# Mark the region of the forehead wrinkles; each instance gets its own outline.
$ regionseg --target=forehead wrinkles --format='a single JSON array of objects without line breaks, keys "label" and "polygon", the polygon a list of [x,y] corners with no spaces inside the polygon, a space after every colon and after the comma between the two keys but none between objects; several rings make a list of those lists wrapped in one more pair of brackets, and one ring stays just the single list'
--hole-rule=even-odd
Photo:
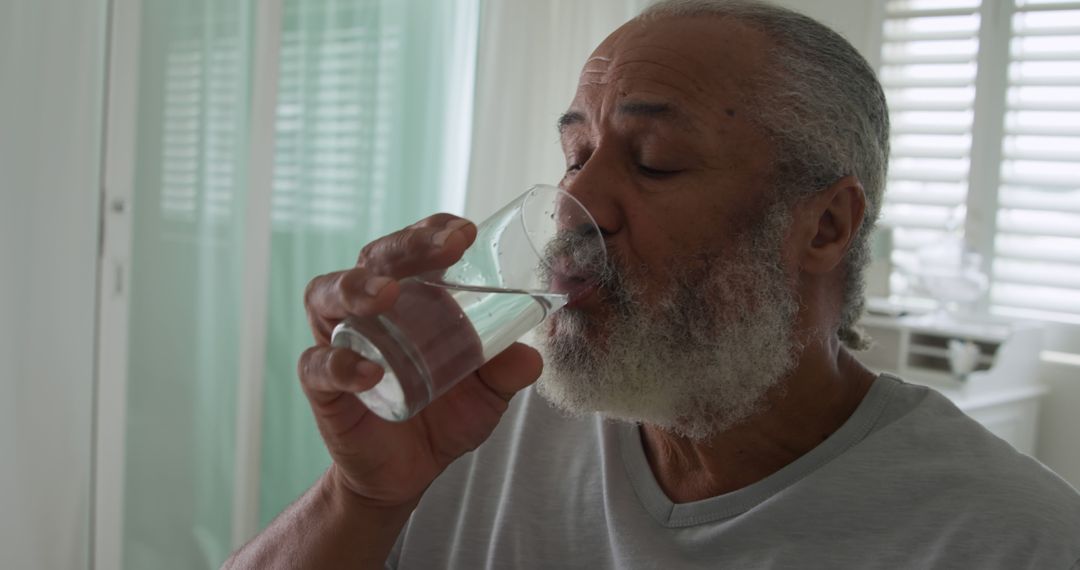
[{"label": "forehead wrinkles", "polygon": [[577,104],[588,107],[590,102],[608,107],[603,101],[611,102],[632,95],[652,95],[664,98],[675,98],[691,105],[692,115],[700,111],[707,113],[722,100],[735,105],[742,97],[740,91],[745,85],[739,79],[740,74],[725,70],[722,62],[712,58],[707,62],[676,49],[651,44],[640,46],[616,46],[592,57],[585,64],[579,78]]},{"label": "forehead wrinkles", "polygon": [[591,80],[602,82],[602,78],[607,72],[612,61],[610,57],[602,56],[592,56],[585,64],[580,76],[582,83],[587,77]]},{"label": "forehead wrinkles", "polygon": [[707,90],[703,79],[707,77],[709,70],[702,62],[675,50],[655,45],[622,48],[615,49],[616,55],[595,55],[586,62],[580,76],[580,84],[606,84],[617,78],[651,76],[662,82],[676,84],[682,83],[699,91]]}]

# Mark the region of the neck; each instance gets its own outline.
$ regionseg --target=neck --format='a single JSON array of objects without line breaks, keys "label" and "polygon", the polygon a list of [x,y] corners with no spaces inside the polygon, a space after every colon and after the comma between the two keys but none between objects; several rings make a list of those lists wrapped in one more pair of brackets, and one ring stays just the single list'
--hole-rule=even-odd
[{"label": "neck", "polygon": [[806,347],[795,370],[779,385],[768,393],[764,411],[748,420],[705,440],[691,440],[646,424],[642,426],[641,434],[646,456],[661,488],[673,502],[682,503],[695,501],[735,491],[761,480],[806,454],[836,431],[853,414],[876,376],[860,364],[834,340]]}]

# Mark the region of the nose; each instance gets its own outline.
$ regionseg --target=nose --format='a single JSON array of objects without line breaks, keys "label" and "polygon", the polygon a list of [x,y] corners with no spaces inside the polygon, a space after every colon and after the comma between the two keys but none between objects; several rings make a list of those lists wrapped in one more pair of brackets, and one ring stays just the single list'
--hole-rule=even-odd
[{"label": "nose", "polygon": [[623,219],[619,202],[619,189],[621,185],[622,174],[613,162],[609,162],[597,151],[574,176],[565,181],[562,186],[564,190],[582,204],[592,217],[604,237],[611,237],[622,229]]}]

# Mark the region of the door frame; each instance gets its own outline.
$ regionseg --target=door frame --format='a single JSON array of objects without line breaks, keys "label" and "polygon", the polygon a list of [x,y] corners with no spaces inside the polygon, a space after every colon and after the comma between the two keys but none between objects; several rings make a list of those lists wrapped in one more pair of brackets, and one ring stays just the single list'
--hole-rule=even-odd
[{"label": "door frame", "polygon": [[131,205],[134,192],[134,174],[137,108],[139,36],[141,0],[109,0],[106,46],[105,89],[100,192],[100,246],[96,343],[97,357],[95,374],[94,433],[92,460],[91,568],[118,569],[122,567],[123,510],[127,407],[127,374],[132,242],[132,226]]},{"label": "door frame", "polygon": [[[135,192],[135,172],[142,0],[108,0],[108,15],[100,191],[100,243],[93,431],[90,569],[122,569],[123,554],[128,374],[128,352],[133,231],[132,202]],[[283,0],[252,0],[252,100],[247,155],[248,168],[245,207],[243,291],[239,349],[231,545],[235,549],[258,533],[263,397],[269,282],[274,131],[277,98]]]}]

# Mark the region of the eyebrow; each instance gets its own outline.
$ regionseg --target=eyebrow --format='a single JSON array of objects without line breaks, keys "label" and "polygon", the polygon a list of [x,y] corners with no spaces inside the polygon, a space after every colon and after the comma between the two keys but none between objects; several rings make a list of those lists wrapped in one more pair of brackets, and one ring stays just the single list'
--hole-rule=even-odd
[{"label": "eyebrow", "polygon": [[[667,120],[686,131],[697,132],[698,130],[686,115],[670,104],[663,103],[635,102],[623,102],[616,108],[616,114],[643,117],[657,118]],[[568,111],[560,116],[557,122],[558,131],[561,135],[570,126],[583,123],[587,120],[584,113],[576,111]]]},{"label": "eyebrow", "polygon": [[581,124],[585,122],[585,114],[575,111],[569,111],[562,114],[557,121],[557,127],[560,134],[564,133],[567,128],[576,124]]}]

